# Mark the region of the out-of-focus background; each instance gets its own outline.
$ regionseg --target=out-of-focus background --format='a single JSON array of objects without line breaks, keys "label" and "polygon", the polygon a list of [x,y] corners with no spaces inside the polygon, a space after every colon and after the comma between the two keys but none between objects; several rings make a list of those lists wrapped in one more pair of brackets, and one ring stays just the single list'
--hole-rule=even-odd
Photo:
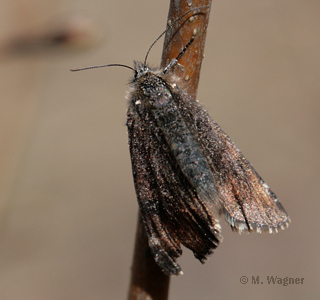
[{"label": "out-of-focus background", "polygon": [[[133,186],[126,130],[126,101],[124,97],[131,71],[121,68],[111,68],[71,73],[70,68],[109,63],[132,64],[133,59],[143,59],[149,46],[165,27],[169,2],[144,0],[130,1],[26,1],[1,1],[0,18],[0,264],[0,300],[126,299],[128,288],[138,207]],[[213,117],[231,137],[281,200],[292,219],[289,229],[276,235],[236,234],[223,222],[224,241],[205,265],[201,265],[186,248],[180,261],[185,275],[172,278],[169,299],[320,299],[319,219],[320,119],[320,4],[318,0],[302,1],[287,1],[219,0],[213,1],[198,96]],[[267,276],[304,278],[303,284],[268,284]],[[163,45],[160,41],[152,51],[148,61],[155,66],[159,63]],[[252,283],[252,276],[260,278],[260,284]]]}]

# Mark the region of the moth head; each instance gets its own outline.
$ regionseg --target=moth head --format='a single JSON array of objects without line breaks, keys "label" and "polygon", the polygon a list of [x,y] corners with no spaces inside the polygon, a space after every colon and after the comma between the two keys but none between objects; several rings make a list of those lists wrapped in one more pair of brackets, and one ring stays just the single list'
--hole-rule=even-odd
[{"label": "moth head", "polygon": [[145,64],[139,61],[134,61],[134,68],[133,68],[135,73],[134,75],[133,82],[135,82],[136,81],[150,70],[148,66]]}]

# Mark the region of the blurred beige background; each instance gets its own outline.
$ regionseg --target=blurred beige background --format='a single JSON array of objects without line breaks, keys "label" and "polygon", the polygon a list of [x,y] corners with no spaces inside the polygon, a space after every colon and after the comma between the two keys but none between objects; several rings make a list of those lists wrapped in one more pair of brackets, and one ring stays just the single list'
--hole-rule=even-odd
[{"label": "blurred beige background", "polygon": [[[70,68],[109,63],[132,64],[133,59],[143,59],[150,44],[164,30],[169,1],[132,1],[26,1],[1,1],[0,18],[0,106],[0,300],[126,299],[127,295],[138,207],[133,186],[126,131],[126,102],[123,98],[131,72],[120,67],[76,73],[69,72]],[[279,197],[292,219],[289,229],[276,235],[237,235],[223,222],[224,242],[206,264],[202,266],[186,248],[180,261],[185,275],[171,279],[170,299],[320,299],[319,217],[320,201],[319,151],[320,117],[320,2],[316,0],[304,1],[284,1],[223,0],[213,2],[198,96],[212,116],[231,137]],[[64,45],[17,53],[8,51],[9,40],[22,34],[44,32],[52,21],[72,14],[85,15],[96,27],[86,24],[89,37],[83,37],[83,45],[71,42]],[[304,278],[303,284],[286,286],[267,284],[267,275],[282,277]],[[159,41],[150,55],[149,62],[155,65],[159,63],[162,45]],[[258,276],[265,284],[254,285],[251,281],[252,276]],[[249,278],[249,284],[240,284],[241,275]]]}]

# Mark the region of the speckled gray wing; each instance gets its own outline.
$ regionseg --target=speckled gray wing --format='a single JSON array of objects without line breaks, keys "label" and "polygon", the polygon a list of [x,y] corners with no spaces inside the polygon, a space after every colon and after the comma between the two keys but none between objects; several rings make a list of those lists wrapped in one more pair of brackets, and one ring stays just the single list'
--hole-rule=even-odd
[{"label": "speckled gray wing", "polygon": [[231,140],[215,121],[213,121],[204,108],[189,96],[185,94],[181,98],[178,92],[175,96],[181,114],[190,129],[197,138],[198,143],[207,159],[214,177],[217,191],[219,196],[219,201],[222,205],[222,212],[233,229],[240,232],[245,231],[253,231],[274,233],[281,229],[288,227],[290,220],[286,212],[275,195]]},{"label": "speckled gray wing", "polygon": [[213,229],[219,227],[212,211],[205,205],[180,169],[167,143],[162,131],[158,127],[153,115],[149,110],[145,108],[139,99],[131,99],[129,105],[127,116],[128,133],[134,183],[142,218],[146,228],[150,247],[158,264],[166,274],[181,274],[181,267],[175,262],[182,253],[181,244],[192,250],[196,258],[203,262],[208,255],[217,247],[221,238],[220,233]]}]

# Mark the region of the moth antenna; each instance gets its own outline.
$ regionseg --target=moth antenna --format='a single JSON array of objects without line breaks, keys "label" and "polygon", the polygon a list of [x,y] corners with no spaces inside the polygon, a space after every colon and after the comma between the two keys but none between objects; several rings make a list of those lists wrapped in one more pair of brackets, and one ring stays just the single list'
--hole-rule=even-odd
[{"label": "moth antenna", "polygon": [[166,33],[179,21],[184,17],[190,13],[194,11],[209,7],[209,5],[205,5],[207,6],[204,6],[192,9],[188,11],[177,19],[162,32],[158,37],[151,45],[148,50],[146,55],[145,58],[143,66],[145,67],[147,62],[147,60],[149,53],[157,41]]},{"label": "moth antenna", "polygon": [[93,69],[106,67],[117,66],[127,68],[133,70],[135,73],[136,75],[137,71],[135,69],[129,66],[121,64],[106,64],[108,65],[103,65],[93,66],[82,68],[77,68],[71,69],[69,70],[73,72],[86,70]]},{"label": "moth antenna", "polygon": [[191,45],[194,40],[194,38],[193,36],[190,40],[181,51],[178,56],[174,59],[172,59],[170,63],[165,67],[162,73],[164,74],[177,63],[180,57],[186,52],[187,48]]}]

